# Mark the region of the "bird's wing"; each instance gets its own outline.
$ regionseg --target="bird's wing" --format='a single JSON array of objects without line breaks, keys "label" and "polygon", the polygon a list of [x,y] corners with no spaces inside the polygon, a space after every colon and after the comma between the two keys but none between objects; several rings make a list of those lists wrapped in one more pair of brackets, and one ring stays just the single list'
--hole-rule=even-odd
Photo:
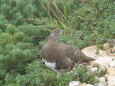
[{"label": "bird's wing", "polygon": [[95,59],[92,58],[87,56],[78,48],[68,45],[65,45],[64,43],[64,45],[65,49],[64,47],[66,55],[67,56],[71,59],[75,61],[73,62],[87,62],[95,60]]}]

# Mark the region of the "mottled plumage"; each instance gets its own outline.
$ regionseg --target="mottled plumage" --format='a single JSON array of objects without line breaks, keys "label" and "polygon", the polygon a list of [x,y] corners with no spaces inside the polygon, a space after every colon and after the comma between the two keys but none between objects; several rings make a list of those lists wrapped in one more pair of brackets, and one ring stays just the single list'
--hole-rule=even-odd
[{"label": "mottled plumage", "polygon": [[95,59],[86,56],[83,52],[79,51],[81,50],[77,48],[69,45],[67,45],[58,41],[58,38],[59,34],[63,32],[63,31],[59,29],[55,29],[51,31],[48,41],[43,47],[41,51],[41,53],[43,60],[48,67],[57,72],[59,70],[63,70],[67,71],[72,69],[74,65],[74,63],[85,62],[93,61]]}]

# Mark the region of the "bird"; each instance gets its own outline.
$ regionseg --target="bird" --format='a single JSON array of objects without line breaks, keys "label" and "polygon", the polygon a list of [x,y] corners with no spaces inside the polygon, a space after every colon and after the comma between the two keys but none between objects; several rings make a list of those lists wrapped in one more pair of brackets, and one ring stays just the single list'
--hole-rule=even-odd
[{"label": "bird", "polygon": [[47,67],[58,73],[58,72],[63,71],[61,72],[66,72],[72,70],[75,64],[82,62],[86,62],[86,63],[90,61],[94,61],[96,59],[87,56],[78,48],[70,45],[64,44],[65,43],[59,41],[58,39],[59,35],[63,33],[65,31],[58,28],[56,28],[54,29],[50,32],[49,38],[48,36],[48,41],[43,47],[41,50],[41,56],[43,61]]}]

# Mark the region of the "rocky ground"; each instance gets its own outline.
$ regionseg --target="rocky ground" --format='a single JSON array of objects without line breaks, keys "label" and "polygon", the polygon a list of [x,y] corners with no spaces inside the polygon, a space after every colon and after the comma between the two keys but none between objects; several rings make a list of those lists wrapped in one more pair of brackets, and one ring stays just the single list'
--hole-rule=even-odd
[{"label": "rocky ground", "polygon": [[69,84],[69,86],[115,86],[115,45],[113,42],[112,47],[110,43],[106,43],[103,45],[103,49],[102,50],[97,48],[96,45],[90,46],[83,49],[82,48],[82,52],[83,52],[88,56],[92,57],[96,59],[95,61],[89,63],[89,67],[91,71],[95,72],[99,71],[99,68],[102,69],[106,70],[108,72],[103,76],[98,78],[99,82],[94,84],[94,85],[89,84],[85,83],[82,83],[78,81],[71,81]]}]

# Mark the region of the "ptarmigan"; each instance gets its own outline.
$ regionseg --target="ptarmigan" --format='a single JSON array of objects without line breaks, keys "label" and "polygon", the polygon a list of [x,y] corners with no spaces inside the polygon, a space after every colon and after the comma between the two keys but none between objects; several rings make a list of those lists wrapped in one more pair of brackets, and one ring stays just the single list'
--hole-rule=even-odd
[{"label": "ptarmigan", "polygon": [[87,56],[79,49],[73,46],[67,45],[58,41],[58,36],[64,31],[57,28],[56,28],[52,30],[49,36],[48,41],[43,47],[41,50],[41,55],[44,62],[46,66],[55,71],[56,72],[58,72],[62,70],[67,71],[71,70],[74,66],[75,63],[84,62],[86,62],[87,64],[87,62],[95,60],[95,59],[92,58]]}]

